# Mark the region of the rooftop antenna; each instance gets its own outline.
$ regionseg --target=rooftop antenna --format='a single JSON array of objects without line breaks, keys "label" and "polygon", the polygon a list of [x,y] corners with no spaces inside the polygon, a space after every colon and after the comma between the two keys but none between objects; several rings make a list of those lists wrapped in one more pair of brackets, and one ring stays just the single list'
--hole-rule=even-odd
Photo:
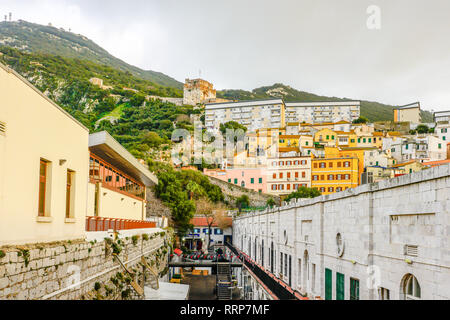
[{"label": "rooftop antenna", "polygon": [[13,21],[12,20],[12,14],[10,11],[9,16],[9,22]]},{"label": "rooftop antenna", "polygon": [[7,15],[4,16],[5,22],[7,22]]},{"label": "rooftop antenna", "polygon": [[201,80],[201,69],[199,69],[199,77]]}]

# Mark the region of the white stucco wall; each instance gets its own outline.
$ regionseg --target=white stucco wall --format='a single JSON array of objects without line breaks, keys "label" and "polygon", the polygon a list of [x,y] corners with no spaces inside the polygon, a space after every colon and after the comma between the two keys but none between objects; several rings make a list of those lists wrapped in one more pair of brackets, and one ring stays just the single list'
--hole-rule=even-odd
[{"label": "white stucco wall", "polygon": [[[292,257],[291,287],[296,290],[311,297],[320,296],[325,298],[325,268],[332,270],[332,297],[336,300],[336,272],[344,274],[344,285],[345,299],[350,299],[350,278],[359,279],[360,299],[378,299],[377,287],[385,288],[390,291],[390,300],[403,299],[402,281],[407,274],[414,275],[421,286],[421,299],[450,299],[450,255],[448,249],[450,245],[450,166],[444,165],[438,167],[370,185],[366,185],[335,194],[302,201],[269,211],[244,215],[235,219],[233,225],[233,241],[235,246],[255,259],[254,240],[257,239],[256,260],[271,271],[269,246],[273,242],[276,253],[275,275],[280,274],[280,251]],[[337,236],[338,232],[342,235],[344,246],[343,256],[338,255]],[[418,255],[405,254],[405,245],[418,246]],[[308,277],[305,277],[305,251],[308,251]],[[261,261],[262,240],[264,240],[264,261]],[[290,283],[283,269],[285,283]],[[315,267],[315,281],[313,282],[313,263]],[[297,266],[300,258],[302,267]]]}]

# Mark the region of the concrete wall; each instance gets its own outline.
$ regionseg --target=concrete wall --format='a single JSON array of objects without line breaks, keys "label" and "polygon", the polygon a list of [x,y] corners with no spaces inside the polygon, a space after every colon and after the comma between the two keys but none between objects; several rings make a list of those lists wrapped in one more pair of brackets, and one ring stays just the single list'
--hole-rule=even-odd
[{"label": "concrete wall", "polygon": [[[450,299],[450,204],[450,166],[445,165],[370,185],[366,185],[339,193],[301,201],[279,208],[260,213],[247,214],[236,218],[233,224],[233,237],[234,245],[242,250],[270,270],[270,246],[273,241],[276,259],[274,274],[284,273],[283,280],[290,284],[292,288],[312,298],[319,296],[325,299],[325,268],[332,270],[332,297],[336,300],[336,276],[338,272],[345,275],[344,285],[345,299],[350,299],[350,277],[359,280],[360,299],[379,299],[378,288],[389,289],[391,300],[404,299],[402,284],[406,275],[411,274],[415,276],[421,288],[421,299]],[[291,279],[287,278],[287,274],[280,268],[280,252],[292,257]],[[405,245],[418,247],[417,254],[405,251]],[[342,236],[343,247],[337,245],[337,234]],[[264,261],[261,261],[261,250],[264,250]],[[255,253],[255,239],[257,244]]]},{"label": "concrete wall", "polygon": [[[99,194],[99,209],[98,216],[101,217],[116,218],[138,220],[145,220],[146,214],[145,202],[110,189],[102,187],[100,183]],[[89,183],[88,190],[88,205],[87,216],[95,216],[95,191],[96,187],[94,183]]]},{"label": "concrete wall", "polygon": [[[84,234],[86,209],[86,191],[89,173],[88,130],[81,125],[61,109],[55,105],[12,71],[0,65],[0,121],[6,124],[6,133],[0,135],[0,244],[17,244],[82,238]],[[46,213],[46,217],[38,219],[39,181],[40,158],[50,162],[49,167]],[[66,204],[66,181],[68,169],[75,171],[75,183],[72,189],[75,193],[73,219],[65,220]]]}]

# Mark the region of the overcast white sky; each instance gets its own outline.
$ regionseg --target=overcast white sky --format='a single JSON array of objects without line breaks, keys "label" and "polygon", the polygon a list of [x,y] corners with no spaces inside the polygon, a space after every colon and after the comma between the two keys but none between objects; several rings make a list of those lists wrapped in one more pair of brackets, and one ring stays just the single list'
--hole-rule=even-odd
[{"label": "overcast white sky", "polygon": [[[250,90],[260,86],[281,82],[297,89],[323,95],[364,99],[398,105],[421,101],[423,109],[445,110],[450,108],[450,1],[446,0],[217,0],[119,0],[0,0],[0,18],[11,11],[15,20],[20,19],[43,24],[49,23],[85,35],[117,57],[138,67],[162,72],[182,82],[187,78],[197,78],[201,69],[202,78],[213,82],[217,89],[241,89]],[[381,10],[381,30],[370,30],[367,26],[368,15],[367,8],[376,4]]]}]

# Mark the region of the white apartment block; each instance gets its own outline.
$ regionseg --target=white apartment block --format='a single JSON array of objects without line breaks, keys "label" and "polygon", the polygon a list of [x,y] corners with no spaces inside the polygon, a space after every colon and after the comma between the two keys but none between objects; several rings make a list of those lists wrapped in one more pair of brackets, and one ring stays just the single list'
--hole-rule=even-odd
[{"label": "white apartment block", "polygon": [[436,124],[435,129],[435,134],[442,140],[446,142],[450,142],[450,111],[443,111],[441,112],[436,112],[434,115],[434,119]]},{"label": "white apartment block", "polygon": [[279,99],[271,99],[273,100],[250,101],[227,103],[205,104],[205,126],[208,131],[218,133],[220,128],[220,125],[232,121],[236,122],[247,127],[249,132],[251,132],[261,128],[280,128],[284,127],[284,110],[285,106],[283,100]]},{"label": "white apartment block", "polygon": [[349,101],[347,102],[318,102],[286,103],[286,123],[292,122],[321,123],[335,123],[341,121],[347,121],[352,122],[360,117],[360,101]]}]

